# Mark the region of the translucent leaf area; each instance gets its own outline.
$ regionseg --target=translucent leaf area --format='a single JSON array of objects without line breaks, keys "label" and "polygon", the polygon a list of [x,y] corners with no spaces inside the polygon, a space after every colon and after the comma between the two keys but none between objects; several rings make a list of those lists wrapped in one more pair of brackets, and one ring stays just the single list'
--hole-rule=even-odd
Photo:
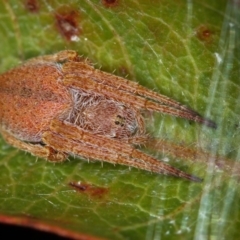
[{"label": "translucent leaf area", "polygon": [[213,129],[185,120],[159,114],[145,113],[148,134],[155,138],[146,144],[143,150],[170,164],[204,179],[202,183],[194,183],[172,177],[154,174],[140,170],[106,163],[84,161],[80,158],[71,158],[65,162],[57,164],[50,163],[13,148],[0,138],[0,221],[16,223],[13,219],[20,219],[17,224],[37,227],[48,226],[48,230],[59,234],[64,231],[70,237],[92,239],[98,238],[113,239],[240,239],[240,213],[239,207],[240,195],[239,182],[240,170],[240,155],[239,146],[240,138],[239,105],[240,97],[240,4],[238,0],[186,0],[110,0],[74,0],[70,1],[54,0],[50,1],[44,0],[1,0],[0,5],[0,37],[1,41],[0,62],[1,73],[17,65],[24,60],[38,55],[49,54],[65,49],[74,49],[94,63],[95,67],[138,82],[147,87],[172,98],[194,109],[204,116],[216,122],[218,127]]}]

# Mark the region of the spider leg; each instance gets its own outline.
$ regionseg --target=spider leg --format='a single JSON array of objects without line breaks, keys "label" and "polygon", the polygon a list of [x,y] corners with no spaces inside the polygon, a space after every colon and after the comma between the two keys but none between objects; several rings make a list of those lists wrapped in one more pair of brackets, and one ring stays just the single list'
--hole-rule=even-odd
[{"label": "spider leg", "polygon": [[116,164],[120,164],[134,167],[153,172],[158,173],[180,177],[193,181],[200,182],[202,181],[202,179],[186,173],[169,165],[154,158],[136,149],[131,145],[125,142],[114,139],[103,137],[104,136],[95,135],[69,124],[57,120],[53,120],[50,127],[50,131],[44,133],[43,140],[46,144],[53,146],[60,152],[65,152],[69,154],[75,154],[82,157],[96,159]]},{"label": "spider leg", "polygon": [[68,73],[73,73],[82,76],[86,76],[101,84],[112,86],[114,88],[137,95],[145,97],[156,101],[174,108],[182,110],[193,114],[198,115],[197,112],[166,96],[161,94],[159,94],[144,87],[135,82],[104,72],[93,67],[85,62],[66,62],[63,67],[63,72],[67,74]]},{"label": "spider leg", "polygon": [[141,96],[134,95],[134,94],[119,90],[111,86],[102,84],[97,82],[86,76],[77,76],[74,74],[66,74],[63,80],[64,85],[70,88],[75,88],[81,90],[99,93],[116,100],[133,106],[139,109],[143,109],[160,112],[187,119],[201,123],[206,125],[210,127],[216,128],[216,124],[212,121],[202,117],[198,114],[193,112],[188,112],[184,110],[175,108],[170,106],[149,100]]},{"label": "spider leg", "polygon": [[151,100],[157,101],[159,104],[164,105],[171,107],[175,109],[181,110],[181,112],[187,112],[190,116],[194,116],[197,119],[202,119],[202,121],[194,120],[205,124],[210,127],[216,128],[216,124],[212,121],[207,119],[204,119],[195,111],[180,103],[168,97],[150,90],[142,86],[135,82],[131,81],[125,79],[102,71],[94,68],[86,62],[66,62],[63,67],[63,71],[65,74],[72,73],[78,76],[82,77],[86,76],[91,79],[101,84],[110,86],[118,90],[124,91],[130,93],[134,95],[138,95]]},{"label": "spider leg", "polygon": [[62,152],[59,152],[54,149],[53,148],[48,146],[44,146],[40,144],[35,144],[24,142],[16,138],[5,130],[1,129],[1,134],[6,142],[15,147],[22,150],[30,153],[38,157],[44,158],[52,162],[61,162],[65,160],[66,159],[68,155]]}]

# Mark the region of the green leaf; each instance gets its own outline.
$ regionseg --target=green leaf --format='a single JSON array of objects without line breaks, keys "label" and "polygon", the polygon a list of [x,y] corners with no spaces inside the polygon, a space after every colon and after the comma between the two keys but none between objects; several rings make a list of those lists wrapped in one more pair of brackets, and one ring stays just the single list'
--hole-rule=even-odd
[{"label": "green leaf", "polygon": [[105,163],[94,162],[89,163],[77,158],[58,164],[53,164],[24,153],[9,146],[1,138],[0,149],[0,221],[4,222],[4,217],[15,223],[14,218],[29,219],[24,224],[42,229],[39,224],[49,226],[50,230],[62,235],[61,228],[71,238],[75,232],[79,238],[84,234],[107,239],[203,239],[236,239],[240,238],[239,227],[240,212],[238,207],[240,194],[238,184],[240,168],[239,164],[240,154],[239,149],[240,135],[239,118],[240,34],[240,6],[238,1],[215,0],[177,1],[114,0],[110,1],[104,0],[46,1],[28,0],[24,1],[4,0],[0,2],[0,37],[1,41],[0,62],[0,71],[3,72],[17,65],[21,61],[35,56],[54,53],[64,49],[73,49],[96,64],[96,68],[125,77],[185,104],[218,124],[218,128],[214,130],[185,120],[158,114],[146,114],[147,132],[158,140],[148,143],[145,150],[183,170],[204,178],[203,183],[198,184],[167,176],[163,176],[122,166],[115,166]]}]

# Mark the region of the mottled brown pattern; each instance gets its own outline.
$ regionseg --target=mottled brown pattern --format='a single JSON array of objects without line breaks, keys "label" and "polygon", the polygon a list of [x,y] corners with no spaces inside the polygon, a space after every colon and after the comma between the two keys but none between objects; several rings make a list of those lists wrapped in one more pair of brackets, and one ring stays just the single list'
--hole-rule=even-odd
[{"label": "mottled brown pattern", "polygon": [[26,0],[24,1],[26,9],[30,12],[33,13],[38,13],[40,9],[39,2],[38,0]]}]

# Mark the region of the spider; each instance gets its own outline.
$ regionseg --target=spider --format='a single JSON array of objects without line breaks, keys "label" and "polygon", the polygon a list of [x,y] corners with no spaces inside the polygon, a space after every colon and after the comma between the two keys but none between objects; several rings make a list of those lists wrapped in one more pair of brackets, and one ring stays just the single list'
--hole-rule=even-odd
[{"label": "spider", "polygon": [[121,164],[157,173],[175,176],[198,182],[202,179],[175,168],[139,150],[136,145],[143,144],[147,137],[145,130],[142,110],[156,111],[198,122],[213,128],[217,127],[213,121],[205,119],[193,110],[165,96],[150,90],[136,83],[96,69],[87,61],[78,56],[77,52],[70,50],[65,50],[55,54],[37,57],[29,60],[21,65],[5,73],[0,76],[0,131],[6,142],[15,147],[28,152],[36,156],[55,162],[61,162],[67,159],[69,155],[76,155],[87,159],[105,161],[115,164]]}]

